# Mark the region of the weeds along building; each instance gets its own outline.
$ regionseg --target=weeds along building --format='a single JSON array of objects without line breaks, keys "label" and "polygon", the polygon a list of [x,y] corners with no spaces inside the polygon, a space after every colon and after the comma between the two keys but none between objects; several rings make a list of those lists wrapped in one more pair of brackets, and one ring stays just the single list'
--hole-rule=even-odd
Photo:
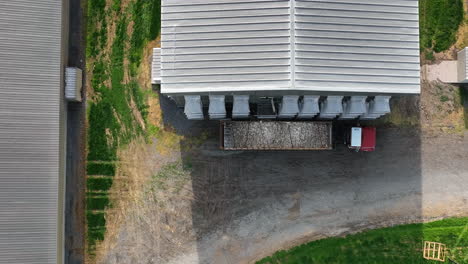
[{"label": "weeds along building", "polygon": [[390,111],[389,102],[391,96],[420,94],[419,37],[418,0],[254,0],[162,0],[162,26],[161,49],[155,49],[153,65],[153,83],[160,83],[161,93],[171,97],[184,108],[188,119],[201,119],[207,116],[212,119],[254,117],[292,119],[296,118],[347,119],[359,118],[374,119]]}]

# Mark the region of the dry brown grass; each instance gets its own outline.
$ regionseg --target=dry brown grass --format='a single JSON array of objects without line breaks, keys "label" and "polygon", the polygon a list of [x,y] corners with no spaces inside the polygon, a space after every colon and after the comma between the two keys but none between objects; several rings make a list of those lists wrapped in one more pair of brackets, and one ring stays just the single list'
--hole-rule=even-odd
[{"label": "dry brown grass", "polygon": [[421,92],[420,96],[406,96],[398,98],[398,102],[392,103],[392,112],[383,119],[382,121],[392,124],[399,127],[417,127],[421,128],[423,132],[430,133],[436,133],[440,132],[447,133],[464,133],[464,112],[458,87],[435,81],[431,82],[423,80],[421,84]]},{"label": "dry brown grass", "polygon": [[[193,198],[190,177],[190,172],[183,169],[179,154],[175,151],[163,154],[159,153],[157,145],[163,143],[158,140],[152,144],[148,144],[142,138],[133,142],[124,149],[120,150],[118,155],[120,159],[113,185],[110,191],[110,198],[113,205],[112,209],[106,211],[106,226],[107,230],[105,240],[97,246],[97,263],[120,263],[111,257],[121,254],[133,259],[137,259],[142,261],[152,254],[156,254],[151,257],[161,260],[176,253],[187,240],[195,239],[195,235],[190,227],[191,221],[191,205]],[[137,263],[127,260],[122,263]],[[166,169],[168,164],[172,164],[169,170]]]},{"label": "dry brown grass", "polygon": [[139,85],[144,89],[150,90],[152,88],[151,81],[151,72],[152,52],[153,48],[160,47],[160,35],[158,38],[148,43],[144,49],[141,63],[139,68],[139,72],[137,80]]},{"label": "dry brown grass", "polygon": [[459,92],[459,88],[455,86],[446,84],[439,82],[429,82],[423,81],[421,88],[421,128],[430,131],[436,131],[460,133],[464,131],[464,111]]},{"label": "dry brown grass", "polygon": [[118,155],[120,160],[112,187],[109,192],[109,197],[113,204],[113,208],[106,211],[106,235],[105,239],[102,243],[98,244],[96,252],[98,262],[100,262],[108,251],[114,247],[121,230],[120,228],[125,221],[130,210],[134,205],[135,202],[139,200],[139,196],[141,195],[140,188],[147,180],[151,173],[150,164],[148,160],[150,150],[141,138],[139,143],[135,142],[131,143],[124,149],[119,151]]},{"label": "dry brown grass", "polygon": [[[168,201],[181,194],[184,198],[180,198],[183,202],[178,205],[188,209],[190,205],[190,184],[185,177],[182,181],[173,181],[169,179],[165,184],[165,189],[155,188],[148,193],[148,186],[152,186],[154,177],[165,165],[180,159],[180,147],[183,137],[178,135],[170,128],[164,127],[158,96],[156,92],[152,92],[151,77],[151,63],[152,49],[160,44],[159,38],[147,44],[144,53],[136,80],[141,88],[149,94],[147,103],[149,107],[148,121],[146,125],[133,100],[130,106],[138,122],[144,127],[148,124],[159,128],[159,133],[151,140],[141,137],[134,141],[124,148],[118,151],[119,160],[116,173],[109,197],[113,207],[106,211],[106,231],[105,240],[97,245],[95,262],[100,263],[108,263],[108,258],[121,240],[122,231],[128,231],[123,243],[130,242],[135,244],[131,255],[135,257],[139,256],[148,243],[157,243],[153,246],[161,247],[161,255],[170,253],[164,245],[158,245],[168,233],[173,234],[178,230],[173,230],[174,225],[161,222],[161,219],[167,219],[168,215],[174,215],[174,219],[190,216],[180,216],[185,212],[168,208],[165,206],[174,206]],[[124,59],[125,73],[124,82],[129,80],[128,63],[128,59]],[[128,24],[127,33],[131,34],[133,29],[132,24]],[[160,213],[153,212],[156,207],[161,209]],[[115,32],[115,20],[112,27]],[[137,244],[142,244],[139,250]],[[179,240],[175,236],[172,240]],[[130,43],[126,43],[128,49]],[[151,234],[150,238],[145,234]],[[107,48],[111,49],[111,44]]]},{"label": "dry brown grass", "polygon": [[[468,16],[465,15],[465,18],[464,21],[460,27],[458,32],[457,35],[457,41],[455,45],[458,49],[463,49],[463,48],[468,46]],[[468,1],[464,1],[464,6],[465,14],[468,12]]]},{"label": "dry brown grass", "polygon": [[[158,38],[148,43],[144,50],[141,63],[139,69],[139,73],[137,77],[137,81],[140,87],[144,90],[148,91],[152,91],[151,76],[152,49],[156,47],[160,47],[160,36]],[[162,121],[162,115],[158,96],[156,92],[153,92],[148,98],[147,104],[149,105],[148,123],[157,127],[162,128],[164,125]]]}]

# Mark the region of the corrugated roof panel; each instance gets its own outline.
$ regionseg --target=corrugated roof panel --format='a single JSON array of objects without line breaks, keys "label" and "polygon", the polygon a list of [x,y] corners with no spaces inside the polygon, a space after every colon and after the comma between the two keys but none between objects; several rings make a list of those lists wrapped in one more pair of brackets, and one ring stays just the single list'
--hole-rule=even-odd
[{"label": "corrugated roof panel", "polygon": [[250,1],[244,0],[180,0],[174,1],[164,0],[162,11],[162,92],[166,93],[251,91],[274,90],[301,90],[327,92],[419,93],[419,24],[417,0],[398,0],[389,2],[385,0],[267,0]]},{"label": "corrugated roof panel", "polygon": [[0,263],[60,263],[60,242],[58,238],[61,232],[59,208],[60,143],[60,111],[62,103],[62,7],[62,0],[10,0],[0,2],[0,216]]},{"label": "corrugated roof panel", "polygon": [[288,0],[236,1],[227,0],[205,1],[190,0],[186,1],[167,1],[163,2],[162,13],[162,92],[202,91],[206,92],[224,90],[283,89],[290,86],[290,12]]},{"label": "corrugated roof panel", "polygon": [[372,92],[419,93],[420,74],[419,67],[419,44],[418,5],[417,1],[401,1],[335,0],[331,1],[313,0],[295,0],[295,21],[296,47],[295,70],[296,88],[306,90],[356,92]]}]

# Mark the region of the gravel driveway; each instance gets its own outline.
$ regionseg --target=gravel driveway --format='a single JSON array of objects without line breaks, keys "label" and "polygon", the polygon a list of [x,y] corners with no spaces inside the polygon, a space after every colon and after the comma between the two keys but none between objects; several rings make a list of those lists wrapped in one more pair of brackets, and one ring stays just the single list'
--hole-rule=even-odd
[{"label": "gravel driveway", "polygon": [[192,182],[195,199],[192,205],[193,228],[197,232],[199,240],[193,243],[189,252],[174,259],[171,263],[249,263],[280,250],[311,240],[329,236],[335,236],[378,227],[460,215],[468,215],[468,141],[466,136],[458,135],[430,136],[422,134],[416,129],[380,128],[378,132],[378,142],[377,151],[373,153],[354,153],[341,146],[336,151],[316,152],[242,152],[227,154],[218,150],[215,142],[209,142],[197,153],[186,153],[185,158],[193,165]]},{"label": "gravel driveway", "polygon": [[355,153],[340,145],[334,151],[260,152],[228,152],[219,150],[217,140],[219,131],[218,122],[187,122],[182,112],[162,96],[163,119],[180,134],[190,136],[211,131],[207,141],[197,148],[176,153],[190,169],[190,178],[179,194],[162,189],[154,202],[146,200],[141,202],[147,209],[128,217],[114,240],[110,239],[108,250],[103,253],[102,263],[217,263],[251,263],[277,251],[319,238],[342,235],[378,227],[429,220],[452,216],[468,216],[468,134],[445,133],[439,132],[424,133],[417,127],[403,127],[399,128],[379,127],[377,131],[377,150],[371,153]]}]

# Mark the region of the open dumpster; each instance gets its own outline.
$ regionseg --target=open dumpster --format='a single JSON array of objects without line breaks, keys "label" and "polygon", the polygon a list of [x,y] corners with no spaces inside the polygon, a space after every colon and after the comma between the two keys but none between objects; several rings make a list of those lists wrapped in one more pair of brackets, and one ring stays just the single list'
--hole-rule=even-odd
[{"label": "open dumpster", "polygon": [[332,122],[301,122],[279,121],[226,121],[221,123],[221,136],[220,141],[221,149],[228,150],[329,150],[333,148],[332,131]]}]

